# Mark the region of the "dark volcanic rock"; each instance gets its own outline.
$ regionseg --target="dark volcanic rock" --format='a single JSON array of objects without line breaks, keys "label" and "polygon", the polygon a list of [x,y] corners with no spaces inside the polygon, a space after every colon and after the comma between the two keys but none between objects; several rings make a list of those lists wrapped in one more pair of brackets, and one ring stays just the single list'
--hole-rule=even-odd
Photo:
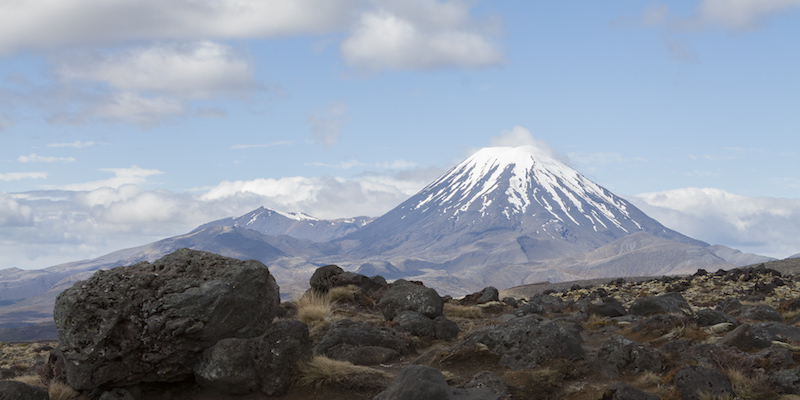
[{"label": "dark volcanic rock", "polygon": [[677,313],[685,315],[692,315],[691,308],[683,296],[680,293],[674,292],[656,296],[644,297],[635,300],[628,310],[631,314],[644,316],[659,313]]},{"label": "dark volcanic rock", "polygon": [[796,368],[794,369],[778,371],[770,375],[769,379],[770,383],[777,393],[788,394],[792,394],[796,395],[800,394],[800,368]]},{"label": "dark volcanic rock", "polygon": [[600,400],[659,400],[660,398],[656,395],[642,391],[620,382],[616,382],[605,392]]},{"label": "dark volcanic rock", "polygon": [[459,300],[459,304],[464,305],[470,306],[479,304],[483,304],[494,301],[499,301],[499,292],[497,288],[490,286],[478,292],[465,296],[463,299]]},{"label": "dark volcanic rock", "polygon": [[474,331],[467,336],[460,346],[466,348],[472,348],[479,343],[487,346],[489,350],[500,356],[499,364],[514,369],[533,369],[548,360],[563,358],[572,361],[584,358],[584,352],[580,344],[580,339],[554,322],[536,314],[531,314],[523,317],[515,318],[503,324],[490,326],[481,330]]},{"label": "dark volcanic rock", "polygon": [[321,293],[327,293],[333,286],[334,279],[337,275],[341,274],[345,271],[337,265],[327,265],[316,269],[309,281],[311,289]]},{"label": "dark volcanic rock", "polygon": [[724,336],[721,343],[741,349],[743,351],[749,351],[753,349],[761,349],[769,347],[772,341],[777,341],[787,343],[791,342],[796,343],[800,342],[800,328],[772,321],[749,324],[743,324]]},{"label": "dark volcanic rock", "polygon": [[757,321],[774,321],[783,323],[785,320],[783,316],[775,309],[767,305],[744,305],[739,312],[739,316],[742,320]]},{"label": "dark volcanic rock", "polygon": [[403,311],[408,310],[418,312],[430,318],[435,318],[443,314],[443,300],[434,289],[415,284],[401,279],[396,281],[388,286],[378,302],[378,306],[387,320],[392,320]]},{"label": "dark volcanic rock", "polygon": [[438,370],[429,366],[417,365],[405,367],[393,382],[383,391],[374,397],[373,400],[499,400],[500,396],[489,388],[456,389],[449,387],[442,373]]},{"label": "dark volcanic rock", "polygon": [[393,327],[398,330],[421,338],[432,339],[450,340],[456,337],[460,330],[457,324],[443,316],[436,317],[435,319],[431,319],[420,313],[406,310],[400,313],[392,322]]},{"label": "dark volcanic rock", "polygon": [[705,327],[715,325],[721,323],[731,323],[735,325],[737,324],[736,319],[732,316],[724,312],[719,310],[705,308],[698,311],[695,315],[695,320],[698,326]]},{"label": "dark volcanic rock", "polygon": [[386,285],[386,280],[379,276],[376,276],[371,278],[364,275],[353,272],[346,271],[331,277],[331,287],[337,287],[353,285],[359,288],[364,294],[368,296],[375,292]]},{"label": "dark volcanic rock", "polygon": [[511,397],[509,389],[507,384],[501,377],[490,371],[482,371],[474,375],[472,379],[463,386],[467,389],[474,388],[488,388],[502,399],[510,399]]},{"label": "dark volcanic rock", "polygon": [[587,314],[591,315],[595,315],[612,318],[627,315],[626,311],[621,303],[612,297],[604,297],[601,303],[589,303],[586,307]]},{"label": "dark volcanic rock", "polygon": [[205,252],[181,249],[150,264],[145,262],[98,272],[88,280],[79,282],[59,295],[56,301],[54,315],[68,383],[74,388],[81,390],[103,386],[108,387],[125,386],[142,382],[166,382],[189,378],[202,352],[222,339],[232,337],[246,338],[261,335],[271,322],[279,304],[279,289],[267,267],[255,260],[241,261]]},{"label": "dark volcanic rock", "polygon": [[675,384],[683,400],[700,400],[700,394],[705,393],[715,397],[732,396],[735,394],[730,383],[722,373],[716,370],[697,366],[690,366],[679,369],[675,376]]},{"label": "dark volcanic rock", "polygon": [[242,395],[257,391],[259,387],[259,381],[258,376],[252,364],[252,343],[250,339],[229,338],[221,340],[203,353],[201,358],[194,369],[195,379],[201,386],[211,388],[228,394]]},{"label": "dark volcanic rock", "polygon": [[314,354],[326,356],[330,358],[351,362],[358,365],[372,365],[387,362],[402,355],[408,354],[410,350],[408,346],[396,332],[390,329],[372,327],[362,322],[358,322],[346,319],[333,322],[325,335],[313,348]]},{"label": "dark volcanic rock", "polygon": [[597,366],[600,373],[605,376],[611,378],[617,378],[628,369],[632,375],[645,371],[651,371],[657,373],[663,372],[663,359],[659,351],[655,349],[649,348],[634,341],[623,337],[619,335],[612,335],[603,345],[598,352]]},{"label": "dark volcanic rock", "polygon": [[283,394],[289,386],[296,374],[298,363],[311,356],[311,342],[306,325],[296,320],[279,321],[270,326],[264,335],[251,339],[228,338],[222,340],[204,352],[201,359],[194,368],[195,378],[200,385],[226,393],[241,395],[260,390],[266,395],[271,396]]},{"label": "dark volcanic rock", "polygon": [[16,381],[0,381],[0,400],[49,400],[49,396],[47,390],[37,387],[32,386]]}]

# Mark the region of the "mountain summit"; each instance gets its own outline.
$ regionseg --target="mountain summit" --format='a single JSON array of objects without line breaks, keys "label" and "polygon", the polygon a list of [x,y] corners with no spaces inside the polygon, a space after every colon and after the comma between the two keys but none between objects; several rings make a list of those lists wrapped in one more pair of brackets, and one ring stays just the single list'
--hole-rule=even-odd
[{"label": "mountain summit", "polygon": [[[642,212],[630,203],[593,182],[546,152],[534,146],[494,147],[481,149],[393,210],[345,238],[356,240],[361,244],[354,249],[361,255],[375,254],[410,255],[435,252],[434,259],[447,259],[451,254],[461,252],[464,246],[473,247],[485,240],[487,246],[502,242],[503,252],[502,260],[488,257],[486,261],[511,261],[509,254],[519,254],[512,262],[540,261],[586,252],[637,232],[645,232],[664,239],[704,247],[709,245],[687,237],[665,227]],[[494,247],[488,247],[481,252],[494,251]],[[509,250],[509,242],[515,245]]]}]

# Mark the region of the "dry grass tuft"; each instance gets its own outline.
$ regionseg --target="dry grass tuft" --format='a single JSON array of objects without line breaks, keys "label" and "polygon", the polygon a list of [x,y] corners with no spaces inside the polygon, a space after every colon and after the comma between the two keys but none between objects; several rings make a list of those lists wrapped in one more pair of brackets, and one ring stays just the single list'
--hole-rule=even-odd
[{"label": "dry grass tuft", "polygon": [[636,376],[632,383],[634,386],[640,389],[648,389],[657,388],[663,383],[663,379],[661,375],[651,371],[643,371]]},{"label": "dry grass tuft", "polygon": [[330,385],[353,389],[358,388],[384,388],[389,382],[391,377],[388,373],[373,368],[362,366],[358,366],[348,362],[335,360],[322,356],[315,356],[311,360],[301,363],[299,367],[299,375],[297,381],[298,385],[303,386],[312,386],[318,389],[323,386]]},{"label": "dry grass tuft", "polygon": [[11,380],[20,382],[30,386],[34,386],[43,388],[47,388],[47,383],[43,381],[43,379],[38,375],[24,375],[22,376],[15,377],[11,379]]},{"label": "dry grass tuft", "polygon": [[615,322],[610,320],[609,318],[600,316],[596,314],[591,314],[584,323],[584,328],[588,330],[596,330],[609,325],[615,325]]},{"label": "dry grass tuft", "polygon": [[374,301],[363,293],[356,285],[349,285],[347,286],[341,286],[330,289],[328,293],[328,297],[331,303],[342,304],[354,304],[360,306],[369,308],[374,306]]},{"label": "dry grass tuft", "polygon": [[446,302],[444,306],[443,312],[446,317],[456,318],[475,319],[482,318],[484,314],[483,310],[477,307],[471,306],[465,306],[456,304],[451,302]]},{"label": "dry grass tuft", "polygon": [[707,391],[701,391],[696,394],[697,398],[700,400],[732,400],[732,397],[729,395],[720,395],[718,396],[711,393]]},{"label": "dry grass tuft", "polygon": [[319,321],[325,321],[329,319],[331,312],[331,303],[327,295],[323,294],[319,294],[313,291],[309,291],[296,301],[297,309],[297,319],[308,324]]},{"label": "dry grass tuft", "polygon": [[79,393],[67,384],[62,382],[54,381],[49,385],[48,391],[50,400],[73,400],[78,398]]}]

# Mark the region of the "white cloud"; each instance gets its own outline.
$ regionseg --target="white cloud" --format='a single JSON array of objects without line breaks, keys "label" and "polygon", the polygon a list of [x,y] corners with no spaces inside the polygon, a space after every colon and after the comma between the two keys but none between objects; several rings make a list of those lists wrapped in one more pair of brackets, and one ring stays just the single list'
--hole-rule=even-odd
[{"label": "white cloud", "polygon": [[0,181],[14,181],[26,179],[45,179],[49,175],[45,172],[13,172],[11,173],[0,173]]},{"label": "white cloud", "polygon": [[506,130],[497,136],[490,137],[489,142],[491,147],[506,147],[529,146],[535,147],[538,153],[545,157],[554,158],[558,158],[556,152],[543,140],[534,137],[532,133],[528,129],[521,126],[515,126],[510,130]]},{"label": "white cloud", "polygon": [[151,176],[163,174],[160,170],[144,169],[135,165],[128,168],[107,168],[97,170],[104,172],[110,172],[115,175],[111,178],[104,180],[59,186],[58,189],[72,191],[90,191],[102,188],[110,188],[115,189],[125,185],[140,185],[146,183],[146,178]]},{"label": "white cloud", "polygon": [[265,148],[277,146],[289,146],[295,143],[292,141],[277,141],[275,142],[259,144],[242,144],[234,145],[230,147],[231,149],[238,150],[256,148]]},{"label": "white cloud", "polygon": [[350,21],[354,7],[364,2],[359,0],[229,0],[207,1],[179,0],[166,2],[155,0],[77,0],[68,2],[57,0],[40,0],[36,1],[8,1],[0,3],[0,54],[23,50],[54,49],[76,46],[106,45],[146,40],[173,40],[265,38],[292,35],[325,33],[341,29]]},{"label": "white cloud", "polygon": [[311,163],[307,165],[309,165],[335,169],[351,169],[357,167],[365,166],[367,165],[357,160],[347,160],[341,162],[337,164],[332,164],[317,162]]},{"label": "white cloud", "polygon": [[84,148],[93,146],[97,143],[90,141],[86,142],[78,141],[74,141],[76,142],[62,143],[53,143],[47,144],[47,147],[63,147]]},{"label": "white cloud", "polygon": [[0,227],[13,227],[30,225],[33,221],[32,216],[32,210],[29,206],[21,205],[14,199],[0,192]]},{"label": "white cloud", "polygon": [[396,69],[426,69],[446,67],[482,67],[500,64],[503,58],[492,38],[497,29],[492,20],[478,22],[470,13],[471,3],[463,1],[440,2],[433,0],[410,1],[389,1],[377,3],[377,10],[363,12],[351,36],[344,40],[341,45],[342,56],[352,65],[369,70]]},{"label": "white cloud", "polygon": [[[687,32],[698,31],[708,28],[715,28],[741,30],[750,30],[760,26],[766,19],[781,14],[800,10],[800,0],[700,0],[693,14],[686,16],[674,15],[665,4],[651,4],[645,8],[638,20],[639,25],[649,27],[664,27],[676,32]],[[690,57],[694,56],[687,44],[676,43],[681,47],[678,52]],[[674,37],[668,37],[667,45],[676,45]],[[624,20],[622,19],[616,22],[624,24]]]},{"label": "white cloud", "polygon": [[237,55],[230,46],[208,41],[180,42],[131,48],[115,53],[108,53],[100,56],[79,58],[64,61],[58,69],[59,78],[66,80],[79,80],[105,83],[124,93],[154,93],[182,99],[204,99],[224,94],[235,93],[246,94],[252,91],[256,85],[253,79],[254,69],[250,62]]},{"label": "white cloud", "polygon": [[185,233],[204,223],[223,218],[242,215],[261,206],[287,212],[299,211],[321,218],[338,218],[362,215],[377,216],[385,213],[418,191],[443,172],[437,169],[406,169],[393,174],[373,173],[349,179],[326,176],[317,178],[293,177],[244,181],[226,181],[195,194],[143,189],[137,184],[118,184],[122,181],[140,181],[158,171],[130,168],[107,170],[115,173],[115,181],[95,182],[79,185],[71,189],[7,194],[0,193],[0,222],[0,257],[0,267],[40,268],[65,262],[95,257],[120,249],[146,244],[163,238]]},{"label": "white cloud", "polygon": [[56,157],[40,156],[36,154],[31,154],[26,156],[24,155],[17,158],[18,162],[23,163],[50,163],[61,162],[66,163],[75,162],[75,158],[71,157]]},{"label": "white cloud", "polygon": [[785,199],[743,196],[729,193],[719,189],[701,188],[687,188],[668,191],[642,194],[635,196],[630,199],[640,209],[670,228],[695,238],[714,244],[721,244],[744,251],[780,258],[800,253],[800,199]]},{"label": "white cloud", "polygon": [[761,24],[763,20],[771,16],[790,11],[796,11],[800,9],[800,0],[703,0],[699,7],[699,11],[702,18],[706,23],[734,29],[751,29]]},{"label": "white cloud", "polygon": [[332,146],[338,142],[340,133],[344,126],[349,120],[347,113],[347,106],[343,103],[334,103],[308,116],[308,122],[315,142],[323,144],[327,146]]},{"label": "white cloud", "polygon": [[89,105],[78,117],[79,121],[93,120],[122,121],[133,123],[146,127],[156,125],[164,118],[180,116],[186,113],[188,107],[186,103],[177,99],[165,97],[143,97],[136,93],[122,92],[115,94],[105,101]]}]

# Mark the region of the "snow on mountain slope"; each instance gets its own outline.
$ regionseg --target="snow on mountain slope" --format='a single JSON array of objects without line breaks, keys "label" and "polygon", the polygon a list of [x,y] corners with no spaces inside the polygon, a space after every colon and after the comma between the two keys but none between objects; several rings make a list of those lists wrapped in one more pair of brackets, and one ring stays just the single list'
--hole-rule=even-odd
[{"label": "snow on mountain slope", "polygon": [[[363,254],[373,253],[412,254],[435,250],[439,252],[453,250],[470,240],[479,241],[483,236],[506,234],[512,243],[522,237],[524,243],[534,243],[550,257],[553,250],[564,251],[564,247],[553,242],[567,242],[575,252],[588,251],[633,233],[643,231],[671,240],[701,246],[708,245],[670,230],[646,215],[630,203],[596,184],[562,162],[533,146],[483,148],[429,185],[416,195],[362,229],[345,237],[359,242],[355,249]],[[543,259],[519,245],[530,260]]]},{"label": "snow on mountain slope", "polygon": [[275,236],[286,235],[298,239],[303,239],[318,242],[326,242],[356,231],[374,219],[369,217],[359,217],[330,220],[321,220],[303,213],[286,213],[261,207],[237,218],[228,218],[215,221],[199,226],[198,230],[213,226],[229,226],[253,230],[266,235]]}]

